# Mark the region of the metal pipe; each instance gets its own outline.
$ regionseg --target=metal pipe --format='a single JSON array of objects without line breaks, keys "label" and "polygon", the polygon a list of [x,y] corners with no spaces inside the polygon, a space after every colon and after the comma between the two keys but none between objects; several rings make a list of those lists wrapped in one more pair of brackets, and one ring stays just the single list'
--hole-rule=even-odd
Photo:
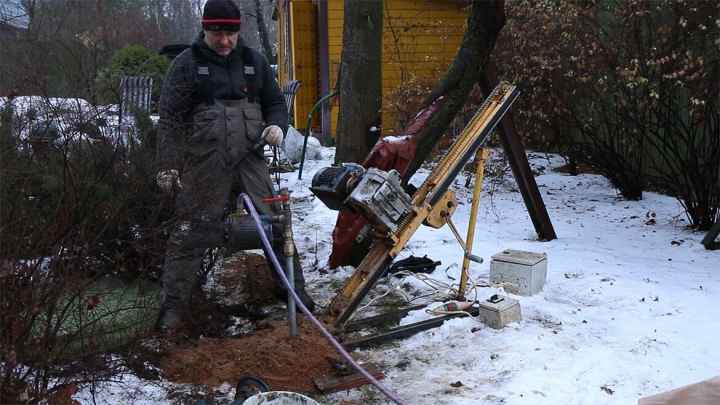
[{"label": "metal pipe", "polygon": [[289,330],[291,336],[298,336],[298,332],[295,301],[293,300],[291,292],[295,292],[294,260],[294,243],[292,231],[292,219],[291,202],[289,196],[289,192],[287,188],[282,188],[279,194],[283,197],[282,202],[283,220],[284,252],[286,263],[286,270],[290,288],[288,291],[288,298],[287,302],[288,312]]},{"label": "metal pipe", "polygon": [[480,264],[483,263],[483,258],[472,254],[471,253],[466,246],[465,242],[462,239],[458,232],[457,228],[452,221],[451,217],[447,217],[446,222],[454,235],[458,243],[464,251],[464,258],[465,258]]},{"label": "metal pipe", "polygon": [[[296,313],[296,306],[295,302],[292,297],[292,293],[288,292],[288,313],[290,336],[298,336],[298,331]],[[293,257],[286,257],[286,266],[289,283],[294,292],[295,287],[294,278],[294,268]]]},{"label": "metal pipe", "polygon": [[449,216],[445,218],[445,219],[456,240],[463,250],[463,251],[467,253],[467,248],[465,243],[462,239],[454,223],[451,218]]},{"label": "metal pipe", "polygon": [[386,388],[376,379],[357,363],[332,335],[327,330],[322,324],[308,309],[302,302],[294,289],[290,288],[290,284],[273,250],[269,240],[262,230],[262,224],[258,214],[250,198],[247,194],[243,193],[239,196],[243,201],[248,211],[255,221],[259,234],[275,270],[278,274],[300,309],[321,332],[331,344],[338,352],[349,364],[366,378],[391,400],[399,405],[404,405],[404,402]]}]

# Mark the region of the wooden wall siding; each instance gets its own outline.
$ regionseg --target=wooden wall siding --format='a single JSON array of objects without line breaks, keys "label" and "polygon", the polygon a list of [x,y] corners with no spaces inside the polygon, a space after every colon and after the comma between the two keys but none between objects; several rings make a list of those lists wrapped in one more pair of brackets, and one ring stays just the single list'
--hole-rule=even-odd
[{"label": "wooden wall siding", "polygon": [[[450,1],[422,0],[386,0],[383,40],[383,96],[388,96],[400,85],[414,78],[426,78],[437,79],[445,72],[455,56],[464,35],[467,11],[456,2]],[[389,107],[383,107],[383,133],[393,134],[396,126],[396,113]]]},{"label": "wooden wall siding", "polygon": [[[457,52],[464,33],[467,11],[460,2],[448,0],[385,0],[383,44],[383,77],[382,90],[384,96],[388,95],[402,83],[414,77],[438,79],[445,71]],[[342,50],[344,0],[328,0],[328,20],[330,83],[330,88],[335,89]],[[301,18],[305,19],[307,25],[314,21],[314,16],[297,14],[299,10],[305,10],[313,4],[313,0],[291,0],[289,4],[294,5],[293,20],[297,22]],[[392,134],[395,126],[395,114],[388,109],[383,109],[383,133]],[[334,136],[337,126],[338,107],[335,101],[332,108],[331,132]],[[320,96],[315,89],[313,101],[306,107],[297,106],[296,110],[308,111]],[[300,52],[310,55],[308,51],[300,51],[295,44],[296,61]],[[308,91],[305,80],[301,92]],[[307,103],[305,97],[311,96],[305,93],[301,103]],[[315,39],[315,31],[310,35]],[[318,58],[313,56],[313,64]],[[296,69],[300,68],[295,61]],[[306,125],[298,123],[302,128]]]},{"label": "wooden wall siding", "polygon": [[[314,104],[319,98],[318,92],[319,86],[318,78],[317,33],[317,11],[312,1],[306,0],[304,1],[291,1],[291,33],[293,54],[294,80],[301,80],[301,85],[295,98],[294,115],[295,126],[300,129],[305,129],[308,115]],[[313,123],[319,122],[319,114],[315,115]]]}]

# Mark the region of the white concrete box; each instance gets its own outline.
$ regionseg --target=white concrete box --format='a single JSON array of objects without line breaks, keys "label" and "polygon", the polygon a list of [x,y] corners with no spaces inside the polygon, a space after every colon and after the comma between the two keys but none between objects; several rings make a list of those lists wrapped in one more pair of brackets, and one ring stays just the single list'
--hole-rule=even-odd
[{"label": "white concrete box", "polygon": [[539,253],[508,249],[492,256],[490,267],[490,284],[500,284],[509,293],[526,296],[534,295],[543,289],[547,275],[547,255],[544,253]]},{"label": "white concrete box", "polygon": [[522,319],[520,306],[518,301],[509,297],[497,295],[494,295],[487,300],[478,303],[478,318],[484,323],[490,327],[496,329],[501,329],[511,322],[518,321]]}]

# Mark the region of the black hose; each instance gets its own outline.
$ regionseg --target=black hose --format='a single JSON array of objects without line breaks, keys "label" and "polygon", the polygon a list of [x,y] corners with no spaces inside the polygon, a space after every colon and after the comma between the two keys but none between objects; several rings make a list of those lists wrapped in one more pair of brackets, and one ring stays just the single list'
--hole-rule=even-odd
[{"label": "black hose", "polygon": [[400,399],[386,388],[376,379],[357,363],[332,335],[327,330],[322,324],[307,308],[291,286],[277,258],[267,237],[264,232],[259,216],[251,200],[247,194],[243,193],[238,197],[243,199],[246,208],[255,222],[259,234],[266,251],[273,266],[286,288],[291,294],[298,307],[311,321],[321,332],[348,363],[366,378],[391,400],[399,405],[405,405]]}]

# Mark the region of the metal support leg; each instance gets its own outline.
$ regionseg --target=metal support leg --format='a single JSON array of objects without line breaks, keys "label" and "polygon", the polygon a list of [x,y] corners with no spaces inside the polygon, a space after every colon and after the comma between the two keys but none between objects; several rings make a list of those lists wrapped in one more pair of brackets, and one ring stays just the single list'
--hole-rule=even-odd
[{"label": "metal support leg", "polygon": [[468,227],[465,250],[458,293],[458,300],[465,300],[465,291],[467,286],[470,257],[472,254],[473,243],[477,217],[484,176],[485,163],[489,155],[489,149],[481,148],[476,152],[475,161],[476,159],[475,182],[471,207],[470,220]]}]

